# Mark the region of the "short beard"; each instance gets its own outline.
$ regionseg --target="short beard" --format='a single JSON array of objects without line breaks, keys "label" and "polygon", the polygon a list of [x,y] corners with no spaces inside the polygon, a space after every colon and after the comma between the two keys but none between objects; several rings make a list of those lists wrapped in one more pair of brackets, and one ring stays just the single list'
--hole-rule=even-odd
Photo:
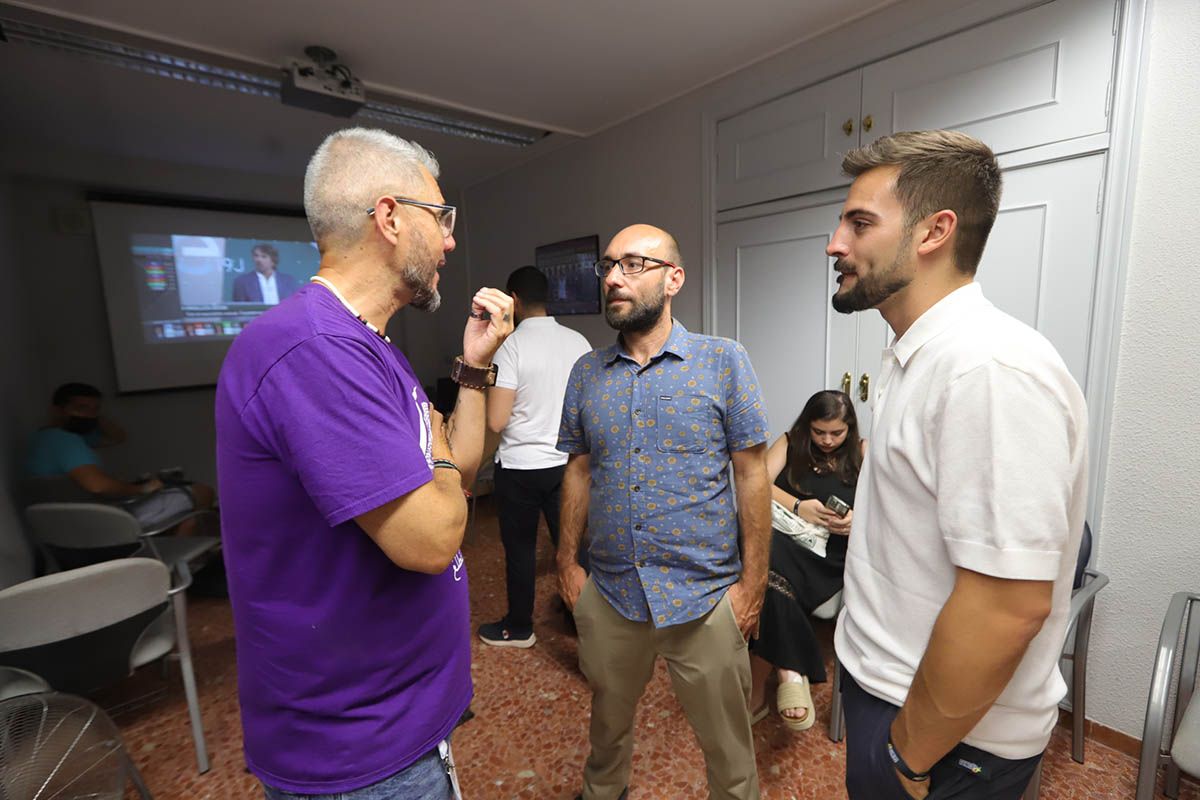
[{"label": "short beard", "polygon": [[634,299],[630,301],[632,307],[625,316],[620,316],[613,306],[606,302],[605,309],[606,320],[610,327],[622,333],[639,333],[651,329],[659,322],[662,317],[665,306],[665,279],[658,289],[657,294],[645,301]]},{"label": "short beard", "polygon": [[434,288],[429,280],[425,280],[417,267],[411,265],[406,267],[402,275],[405,285],[412,293],[409,305],[419,310],[427,312],[434,312],[440,307],[441,299],[440,293]]},{"label": "short beard", "polygon": [[[401,270],[401,277],[405,286],[412,294],[409,305],[421,311],[434,312],[440,307],[441,300],[440,293],[432,286],[437,274],[436,266],[437,260],[433,253],[422,244],[414,241],[414,246]],[[433,263],[433,270],[424,271],[422,265]]]},{"label": "short beard", "polygon": [[[845,314],[875,308],[896,293],[908,286],[912,280],[911,276],[902,274],[902,262],[903,254],[911,242],[912,234],[911,230],[906,233],[898,247],[892,263],[882,272],[873,272],[866,275],[856,272],[856,285],[845,293],[838,292],[833,295],[831,302],[835,311]],[[851,266],[839,257],[834,266],[837,271],[841,272],[843,266]]]}]

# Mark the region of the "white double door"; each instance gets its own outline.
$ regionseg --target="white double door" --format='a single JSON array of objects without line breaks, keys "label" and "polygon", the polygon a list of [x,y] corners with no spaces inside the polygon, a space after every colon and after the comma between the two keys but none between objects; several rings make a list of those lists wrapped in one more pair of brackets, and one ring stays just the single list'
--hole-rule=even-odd
[{"label": "white double door", "polygon": [[[737,339],[747,348],[765,395],[773,439],[788,429],[811,394],[823,388],[843,389],[846,376],[864,436],[868,436],[881,356],[892,334],[876,310],[843,315],[833,311],[829,301],[836,287],[832,261],[824,252],[841,211],[841,202],[782,210],[718,224],[716,283],[716,334]],[[1103,154],[1006,170],[1001,209],[976,277],[987,297],[1003,310],[1041,331],[1056,347],[1080,385],[1085,388],[1101,216],[1098,199],[1104,171]]]}]

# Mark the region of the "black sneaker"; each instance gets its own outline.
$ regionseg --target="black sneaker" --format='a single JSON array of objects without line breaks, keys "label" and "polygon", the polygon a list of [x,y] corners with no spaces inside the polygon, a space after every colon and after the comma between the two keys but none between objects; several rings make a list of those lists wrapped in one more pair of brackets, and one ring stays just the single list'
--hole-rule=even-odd
[{"label": "black sneaker", "polygon": [[536,643],[536,634],[530,629],[521,630],[509,627],[506,619],[481,625],[478,629],[478,636],[485,644],[501,647],[530,648]]}]

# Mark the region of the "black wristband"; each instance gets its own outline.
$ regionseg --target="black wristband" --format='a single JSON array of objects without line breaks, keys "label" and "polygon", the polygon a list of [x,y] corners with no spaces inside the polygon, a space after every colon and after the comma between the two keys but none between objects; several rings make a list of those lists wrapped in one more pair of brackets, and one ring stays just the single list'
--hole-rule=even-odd
[{"label": "black wristband", "polygon": [[897,771],[907,779],[914,782],[923,782],[929,780],[929,772],[919,773],[914,772],[904,761],[895,747],[889,730],[887,745],[887,749],[890,757]]},{"label": "black wristband", "polygon": [[445,459],[433,459],[433,465],[434,469],[441,468],[452,469],[461,474],[460,468],[452,461]]},{"label": "black wristband", "polygon": [[792,511],[793,515],[799,516],[799,506],[801,502],[800,498],[796,498],[793,504]]}]

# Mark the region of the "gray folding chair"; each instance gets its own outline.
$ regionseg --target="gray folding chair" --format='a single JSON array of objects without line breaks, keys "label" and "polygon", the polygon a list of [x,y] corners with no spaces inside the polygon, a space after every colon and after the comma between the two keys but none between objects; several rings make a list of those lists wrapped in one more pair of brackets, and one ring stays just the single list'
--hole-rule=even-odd
[{"label": "gray folding chair", "polygon": [[1165,795],[1172,798],[1178,798],[1181,772],[1200,778],[1200,701],[1195,701],[1195,693],[1200,654],[1200,593],[1179,592],[1172,596],[1161,630],[1149,692],[1138,774],[1136,800],[1151,800],[1155,794],[1159,766],[1166,766]]},{"label": "gray folding chair", "polygon": [[100,503],[40,503],[29,506],[24,512],[34,538],[60,568],[73,568],[131,555],[146,555],[157,559],[172,567],[182,564],[189,566],[206,557],[220,546],[220,538],[212,536],[183,536],[163,535],[185,520],[214,512],[208,511],[190,511],[166,521],[151,529],[143,529],[135,517],[121,507]]},{"label": "gray folding chair", "polygon": [[1092,533],[1089,525],[1085,523],[1083,536],[1077,561],[1071,600],[1070,621],[1062,659],[1072,663],[1072,677],[1070,693],[1072,716],[1072,759],[1079,763],[1084,763],[1087,664],[1091,629],[1096,595],[1109,583],[1109,577],[1089,567],[1092,549]]},{"label": "gray folding chair", "polygon": [[60,693],[85,694],[120,682],[139,667],[171,655],[179,659],[200,773],[209,769],[187,629],[185,591],[191,580],[185,563],[172,587],[170,572],[160,560],[138,557],[113,560],[32,579],[0,591],[0,665],[33,672]]},{"label": "gray folding chair", "polygon": [[[832,694],[831,711],[828,736],[833,742],[840,742],[845,736],[845,723],[841,692],[840,665],[835,655],[833,667]],[[839,590],[836,594],[820,606],[813,610],[812,616],[824,620],[836,620],[843,604],[843,591]]]},{"label": "gray folding chair", "polygon": [[39,676],[31,672],[13,667],[0,667],[0,701],[29,694],[39,693],[52,691],[52,687]]},{"label": "gray folding chair", "polygon": [[[1072,717],[1072,759],[1079,763],[1084,763],[1086,696],[1086,678],[1090,636],[1096,594],[1109,583],[1109,577],[1087,566],[1091,558],[1093,539],[1090,525],[1085,522],[1084,531],[1076,563],[1069,616],[1069,624],[1061,659],[1072,663],[1070,698]],[[1040,785],[1043,763],[1039,764],[1022,798],[1026,800],[1037,800],[1040,793]]]}]

